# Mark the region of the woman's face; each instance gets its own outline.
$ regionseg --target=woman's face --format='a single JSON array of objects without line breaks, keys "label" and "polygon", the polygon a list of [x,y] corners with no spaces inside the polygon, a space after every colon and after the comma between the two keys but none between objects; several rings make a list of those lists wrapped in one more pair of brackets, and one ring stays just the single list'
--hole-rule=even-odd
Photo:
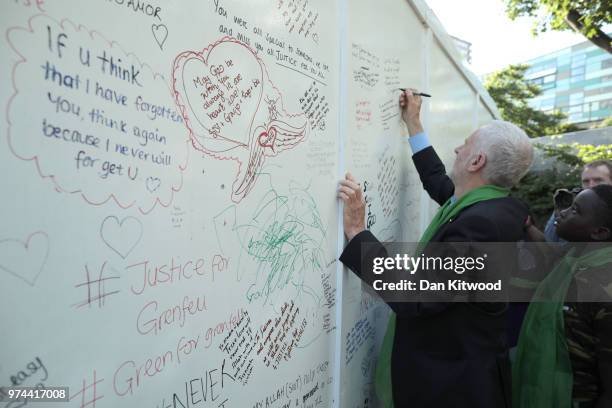
[{"label": "woman's face", "polygon": [[610,230],[603,225],[605,225],[607,206],[592,189],[585,189],[574,198],[572,206],[560,212],[555,221],[556,231],[559,237],[571,242],[583,242],[600,241],[609,239]]}]

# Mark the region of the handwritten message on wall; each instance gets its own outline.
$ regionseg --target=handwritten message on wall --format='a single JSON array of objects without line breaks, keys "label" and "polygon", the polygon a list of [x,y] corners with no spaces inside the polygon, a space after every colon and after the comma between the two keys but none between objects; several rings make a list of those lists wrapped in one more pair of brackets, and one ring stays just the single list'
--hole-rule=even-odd
[{"label": "handwritten message on wall", "polygon": [[[10,45],[20,58],[13,71],[14,96],[8,109],[10,121],[9,138],[10,146],[15,155],[22,159],[34,162],[40,176],[52,182],[55,188],[64,192],[80,194],[90,204],[100,205],[112,200],[124,208],[136,206],[144,213],[151,211],[157,204],[168,206],[174,195],[182,186],[188,151],[182,118],[175,109],[167,81],[134,54],[126,54],[118,43],[109,41],[102,35],[66,20],[60,22],[44,16],[37,16],[30,19],[27,26],[9,29],[8,36]],[[38,132],[30,131],[33,122],[37,126]],[[27,117],[16,113],[28,111]]]}]

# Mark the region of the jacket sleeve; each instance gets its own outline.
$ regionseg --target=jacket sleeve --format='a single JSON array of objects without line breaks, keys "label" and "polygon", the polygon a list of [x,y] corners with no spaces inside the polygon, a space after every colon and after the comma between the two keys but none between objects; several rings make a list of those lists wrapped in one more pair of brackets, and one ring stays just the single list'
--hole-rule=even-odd
[{"label": "jacket sleeve", "polygon": [[443,205],[454,193],[455,186],[450,178],[446,173],[445,167],[434,149],[430,146],[414,154],[412,158],[424,188],[432,199],[436,201],[439,205]]},{"label": "jacket sleeve", "polygon": [[[375,279],[385,280],[385,274],[378,275],[373,273],[374,258],[390,256],[383,244],[369,231],[363,231],[354,237],[349,243],[340,257],[340,261],[352,271],[363,281],[373,288]],[[495,241],[489,238],[492,234],[496,235],[494,225],[484,217],[468,217],[449,228],[447,233],[449,241],[460,242],[483,241]],[[447,309],[452,303],[440,301],[436,302],[429,301],[421,303],[415,295],[410,301],[396,302],[385,301],[400,318],[407,319],[438,314]],[[428,279],[436,279],[436,276],[427,276]],[[487,308],[482,305],[485,312]]]},{"label": "jacket sleeve", "polygon": [[376,276],[373,272],[372,266],[376,257],[388,257],[386,249],[370,231],[365,230],[355,236],[347,245],[340,257],[340,261],[360,278],[369,285],[372,286]]},{"label": "jacket sleeve", "polygon": [[[365,230],[355,236],[347,245],[340,257],[340,261],[360,278],[364,282],[374,288],[374,281],[378,279],[385,280],[385,274],[377,275],[373,273],[374,259],[377,257],[389,257],[388,252],[382,243],[369,231]],[[418,313],[419,308],[415,303],[403,302],[386,302],[398,316],[414,315]]]}]

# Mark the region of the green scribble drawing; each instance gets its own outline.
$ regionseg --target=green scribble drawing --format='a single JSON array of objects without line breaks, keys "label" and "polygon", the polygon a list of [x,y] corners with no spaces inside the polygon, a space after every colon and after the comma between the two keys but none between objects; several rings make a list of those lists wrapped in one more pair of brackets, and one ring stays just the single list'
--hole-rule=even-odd
[{"label": "green scribble drawing", "polygon": [[289,188],[289,196],[281,195],[274,189],[270,189],[258,204],[253,216],[248,224],[238,224],[235,228],[238,234],[242,251],[257,263],[257,271],[255,281],[247,290],[246,297],[249,303],[262,299],[265,304],[275,304],[278,293],[291,286],[296,289],[294,300],[299,301],[304,296],[311,296],[317,304],[321,302],[322,296],[305,284],[306,273],[319,275],[325,268],[323,247],[326,235],[326,229],[322,222],[315,200],[309,193],[309,186],[302,187],[293,182]]},{"label": "green scribble drawing", "polygon": [[315,200],[311,194],[311,186],[292,181],[285,195],[272,186],[270,173],[262,173],[262,178],[268,178],[268,189],[260,200],[253,206],[249,216],[244,217],[246,201],[239,206],[233,205],[227,207],[214,217],[216,237],[221,251],[225,256],[236,256],[231,263],[236,275],[236,282],[245,282],[247,287],[244,294],[247,303],[264,307],[268,306],[278,314],[280,304],[294,300],[300,309],[300,316],[307,318],[309,329],[296,348],[304,348],[315,342],[323,333],[322,323],[326,304],[320,276],[328,270],[325,254],[327,227],[323,222]]}]

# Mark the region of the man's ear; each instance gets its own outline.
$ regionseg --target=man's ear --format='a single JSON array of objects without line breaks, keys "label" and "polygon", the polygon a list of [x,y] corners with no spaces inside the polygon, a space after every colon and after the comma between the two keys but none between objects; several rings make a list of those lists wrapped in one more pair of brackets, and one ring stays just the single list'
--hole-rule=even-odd
[{"label": "man's ear", "polygon": [[601,226],[602,227],[598,227],[591,232],[591,238],[596,241],[610,241],[612,237],[612,232],[609,228]]},{"label": "man's ear", "polygon": [[476,172],[483,168],[485,166],[486,162],[486,155],[484,152],[480,151],[472,157],[468,165],[468,171],[472,172]]}]

